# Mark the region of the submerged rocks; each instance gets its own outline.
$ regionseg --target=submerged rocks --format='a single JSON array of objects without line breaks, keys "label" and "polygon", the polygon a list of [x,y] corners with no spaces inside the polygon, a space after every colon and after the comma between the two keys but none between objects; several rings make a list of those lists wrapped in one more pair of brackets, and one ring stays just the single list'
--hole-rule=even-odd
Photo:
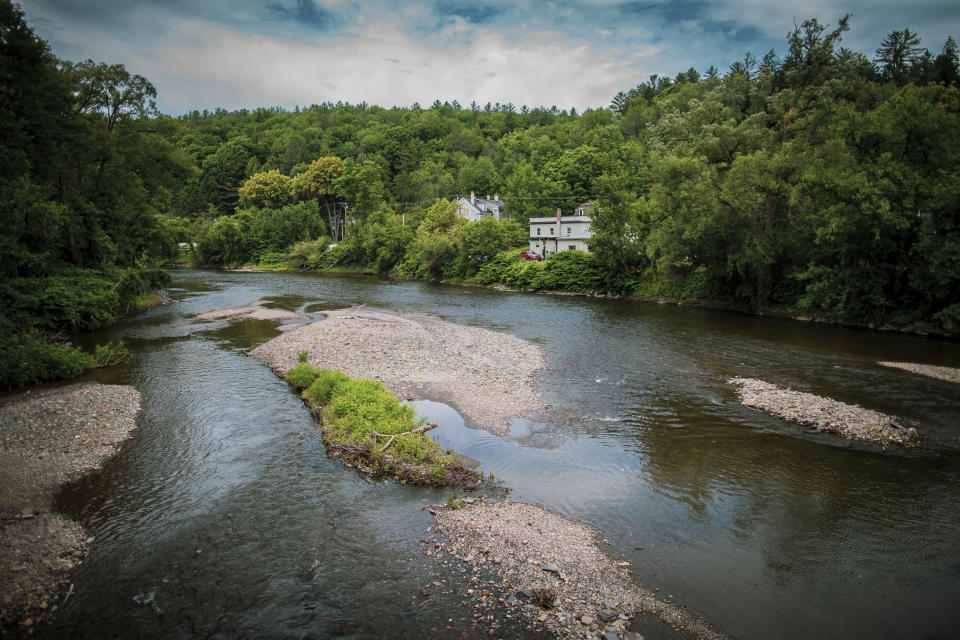
[{"label": "submerged rocks", "polygon": [[844,438],[878,444],[882,446],[897,445],[907,448],[919,447],[920,438],[916,428],[901,425],[897,418],[861,407],[808,393],[794,391],[757,379],[735,377],[727,381],[737,388],[740,401],[744,405],[799,424],[812,427],[817,431],[832,433]]}]

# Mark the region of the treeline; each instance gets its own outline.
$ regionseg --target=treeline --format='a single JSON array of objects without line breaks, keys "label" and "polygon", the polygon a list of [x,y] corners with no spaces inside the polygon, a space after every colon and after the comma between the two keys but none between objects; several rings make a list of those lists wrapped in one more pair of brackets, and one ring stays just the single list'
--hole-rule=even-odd
[{"label": "treeline", "polygon": [[[528,219],[597,199],[591,248],[599,290],[653,297],[712,300],[743,309],[817,315],[861,323],[925,324],[939,331],[960,331],[960,247],[957,224],[958,51],[952,38],[933,56],[909,29],[889,33],[871,59],[840,46],[847,18],[832,26],[809,20],[789,32],[783,57],[771,50],[759,60],[749,53],[723,73],[710,66],[703,75],[691,68],[673,78],[657,77],[615,97],[610,108],[585,112],[437,103],[429,108],[392,109],[327,103],[292,112],[268,110],[190,114],[179,119],[177,146],[193,157],[201,171],[187,181],[178,204],[182,213],[196,219],[204,259],[223,259],[227,223],[254,228],[266,209],[283,212],[280,201],[244,196],[244,191],[282,195],[284,204],[315,202],[314,219],[327,225],[324,241],[296,247],[288,262],[299,265],[357,264],[378,270],[439,277],[473,277],[493,252],[477,252],[456,233],[420,231],[417,226],[433,202],[456,193],[501,194],[509,217],[524,227]],[[277,261],[282,242],[266,243],[254,233],[246,250],[230,254],[233,261]],[[310,177],[321,160],[326,168],[321,181]],[[339,251],[329,255],[317,248],[337,242]],[[517,263],[523,271],[546,268]],[[522,246],[522,235],[505,234]]]},{"label": "treeline", "polygon": [[[960,102],[957,46],[951,37],[934,56],[908,28],[888,34],[871,58],[840,46],[847,19],[831,27],[810,19],[788,33],[784,54],[748,55],[725,71],[688,69],[672,78],[656,77],[614,97],[611,107],[586,111],[494,104],[462,106],[454,102],[400,109],[326,102],[305,108],[196,112],[173,118],[156,113],[151,83],[117,65],[60,62],[30,30],[18,8],[4,0],[0,116],[0,210],[5,228],[1,252],[4,356],[58,329],[90,327],[107,321],[158,282],[150,267],[165,260],[325,269],[349,266],[421,277],[471,279],[535,288],[555,288],[718,302],[743,309],[817,315],[863,323],[924,324],[940,331],[960,331],[960,233],[958,229]],[[594,200],[591,255],[553,257],[545,263],[522,262],[514,249],[525,245],[528,218],[570,209]],[[454,212],[452,197],[471,192],[504,200],[506,221],[467,223]],[[106,289],[76,285],[90,276],[111,283]],[[56,299],[79,301],[58,311]],[[77,296],[43,294],[66,289]]]},{"label": "treeline", "polygon": [[154,105],[155,90],[144,77],[129,74],[122,66],[57,60],[28,27],[19,8],[6,0],[0,3],[0,243],[0,389],[74,375],[97,363],[98,354],[86,354],[69,346],[61,337],[64,331],[97,327],[112,322],[169,277],[152,265],[175,254],[182,224],[168,217],[176,195],[193,169],[190,159],[174,146],[175,121],[157,115]]}]

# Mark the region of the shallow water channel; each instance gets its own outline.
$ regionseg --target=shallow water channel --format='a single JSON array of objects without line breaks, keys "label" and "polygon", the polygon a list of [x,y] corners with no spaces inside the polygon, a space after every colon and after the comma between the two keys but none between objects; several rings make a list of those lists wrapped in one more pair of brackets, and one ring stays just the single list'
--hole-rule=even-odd
[{"label": "shallow water channel", "polygon": [[[430,313],[451,321],[511,333],[542,345],[549,365],[538,377],[547,407],[514,423],[506,439],[468,428],[450,407],[423,399],[417,409],[442,423],[431,435],[473,458],[510,488],[512,499],[536,502],[602,529],[612,554],[630,560],[637,579],[739,638],[956,638],[960,610],[960,386],[876,366],[881,359],[960,366],[960,343],[656,304],[504,292],[352,276],[184,271],[174,273],[176,302],[81,339],[91,343],[123,338],[136,355],[125,365],[93,375],[103,382],[133,384],[144,397],[135,435],[104,468],[61,493],[59,507],[88,525],[97,539],[92,557],[74,574],[75,589],[48,635],[83,637],[489,637],[470,625],[471,608],[422,587],[435,580],[421,548],[432,518],[420,507],[443,500],[448,492],[373,480],[326,458],[313,420],[288,386],[245,351],[278,333],[272,321],[196,322],[195,314],[268,298],[281,307],[309,312],[355,304]],[[755,377],[897,415],[922,430],[933,452],[906,457],[856,449],[740,406],[725,380],[734,375]],[[519,627],[502,636],[525,635]]]}]

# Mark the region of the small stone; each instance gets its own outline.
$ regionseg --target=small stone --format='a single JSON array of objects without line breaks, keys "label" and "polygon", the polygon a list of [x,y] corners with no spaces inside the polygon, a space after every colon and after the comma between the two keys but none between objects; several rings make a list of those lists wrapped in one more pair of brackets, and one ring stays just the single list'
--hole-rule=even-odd
[{"label": "small stone", "polygon": [[623,636],[623,640],[645,640],[645,637],[641,634],[637,632],[633,631],[624,631]]},{"label": "small stone", "polygon": [[540,567],[542,570],[559,574],[560,573],[560,569],[557,565],[550,563],[544,564]]},{"label": "small stone", "polygon": [[601,610],[599,614],[599,618],[605,622],[609,622],[614,620],[618,618],[619,614],[618,612],[612,609],[605,609],[607,608]]},{"label": "small stone", "polygon": [[611,627],[607,627],[604,633],[604,640],[619,640],[619,636],[616,630]]},{"label": "small stone", "polygon": [[602,603],[603,606],[608,609],[616,609],[616,605],[612,602],[608,600],[603,600]]},{"label": "small stone", "polygon": [[511,605],[516,603],[520,600],[514,595],[510,595],[506,600],[506,604]]},{"label": "small stone", "polygon": [[595,618],[589,615],[585,615],[581,617],[580,621],[585,625],[591,625],[595,622]]}]

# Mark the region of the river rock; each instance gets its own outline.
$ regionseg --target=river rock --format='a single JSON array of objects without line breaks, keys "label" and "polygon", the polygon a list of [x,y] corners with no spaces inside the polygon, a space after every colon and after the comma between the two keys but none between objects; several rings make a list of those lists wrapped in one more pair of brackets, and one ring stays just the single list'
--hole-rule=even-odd
[{"label": "river rock", "polygon": [[605,608],[600,611],[599,616],[600,619],[605,622],[610,622],[618,618],[619,614],[616,610]]}]

